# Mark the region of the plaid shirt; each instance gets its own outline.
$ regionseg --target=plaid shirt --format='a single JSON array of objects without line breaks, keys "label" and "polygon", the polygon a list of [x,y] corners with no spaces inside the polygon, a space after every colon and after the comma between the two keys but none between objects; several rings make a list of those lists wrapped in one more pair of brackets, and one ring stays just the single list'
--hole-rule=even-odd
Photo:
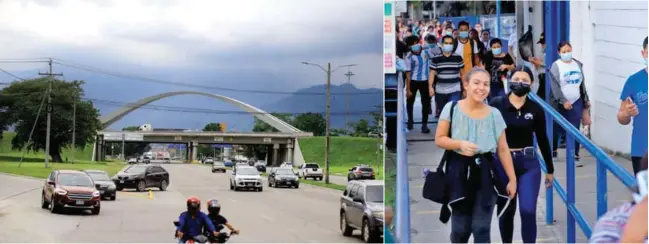
[{"label": "plaid shirt", "polygon": [[[589,243],[618,243],[621,238],[625,226],[629,218],[635,207],[633,203],[629,202],[624,204],[609,211],[599,218],[593,230]],[[644,243],[648,243],[646,238]]]}]

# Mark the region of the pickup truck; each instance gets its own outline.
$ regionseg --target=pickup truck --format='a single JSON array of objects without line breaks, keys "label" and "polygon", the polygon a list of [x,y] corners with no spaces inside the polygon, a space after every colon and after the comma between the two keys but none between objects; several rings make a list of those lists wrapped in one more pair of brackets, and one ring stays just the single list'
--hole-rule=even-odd
[{"label": "pickup truck", "polygon": [[305,163],[299,167],[298,175],[299,177],[304,179],[311,178],[318,181],[322,180],[323,176],[323,173],[322,168],[320,168],[318,164],[314,163]]}]

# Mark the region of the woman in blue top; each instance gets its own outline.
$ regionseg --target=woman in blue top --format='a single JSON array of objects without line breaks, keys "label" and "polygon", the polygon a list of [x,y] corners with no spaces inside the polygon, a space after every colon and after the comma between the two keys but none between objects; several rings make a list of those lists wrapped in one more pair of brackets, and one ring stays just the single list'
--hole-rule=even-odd
[{"label": "woman in blue top", "polygon": [[[517,181],[514,171],[510,151],[506,140],[505,131],[506,125],[500,112],[495,108],[489,106],[484,102],[489,93],[491,80],[488,72],[482,68],[474,67],[467,74],[463,84],[467,96],[459,101],[446,104],[441,112],[435,138],[436,146],[448,150],[446,175],[448,183],[449,201],[448,205],[452,208],[451,219],[451,230],[450,241],[454,243],[467,243],[472,233],[476,243],[490,243],[490,233],[491,221],[496,200],[496,196],[512,198],[516,192]],[[493,153],[497,153],[509,179],[506,189],[506,195],[503,183],[498,179],[494,165]],[[453,109],[453,118],[449,118],[451,109]]]}]

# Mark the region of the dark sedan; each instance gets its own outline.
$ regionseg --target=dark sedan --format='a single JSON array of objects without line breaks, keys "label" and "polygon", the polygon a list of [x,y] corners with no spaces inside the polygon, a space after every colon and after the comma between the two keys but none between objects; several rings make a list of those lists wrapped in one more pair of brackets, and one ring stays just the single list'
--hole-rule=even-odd
[{"label": "dark sedan", "polygon": [[116,200],[116,186],[114,182],[110,178],[106,171],[98,170],[85,170],[84,172],[88,174],[92,178],[100,193],[102,198],[108,198],[111,200]]},{"label": "dark sedan", "polygon": [[286,168],[277,168],[272,170],[268,177],[268,183],[269,187],[274,187],[283,186],[299,188],[299,180],[295,173],[294,173],[292,169]]},{"label": "dark sedan", "polygon": [[169,183],[169,173],[162,167],[155,165],[132,165],[123,170],[112,178],[118,191],[120,191],[125,188],[134,188],[138,191],[144,191],[150,187],[156,187],[163,191],[165,191]]}]

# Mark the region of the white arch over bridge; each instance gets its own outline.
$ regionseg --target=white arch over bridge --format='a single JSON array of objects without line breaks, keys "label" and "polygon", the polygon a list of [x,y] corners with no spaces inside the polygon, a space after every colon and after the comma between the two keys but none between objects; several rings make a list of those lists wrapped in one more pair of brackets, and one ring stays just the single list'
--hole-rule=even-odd
[{"label": "white arch over bridge", "polygon": [[144,98],[130,105],[125,106],[117,111],[105,116],[99,117],[104,128],[108,127],[122,118],[131,112],[143,106],[164,98],[181,95],[198,95],[217,99],[236,106],[250,113],[254,113],[254,116],[268,124],[281,132],[288,133],[296,133],[303,132],[282,120],[258,108],[238,100],[226,96],[204,92],[192,91],[178,91],[174,92],[168,92]]}]

